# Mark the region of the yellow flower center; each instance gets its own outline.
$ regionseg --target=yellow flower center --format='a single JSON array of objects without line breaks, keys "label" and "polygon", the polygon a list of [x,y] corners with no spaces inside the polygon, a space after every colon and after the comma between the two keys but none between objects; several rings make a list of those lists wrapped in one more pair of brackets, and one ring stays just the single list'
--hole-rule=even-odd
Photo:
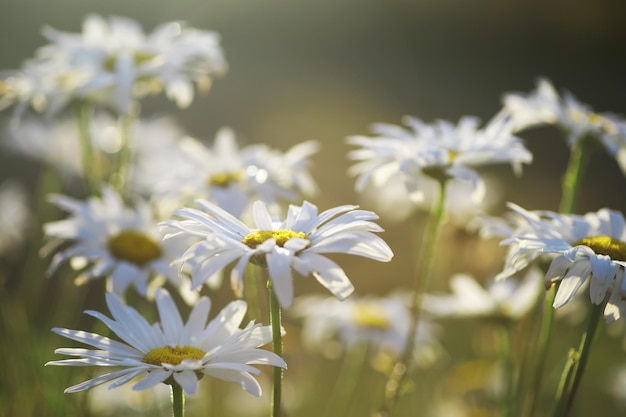
[{"label": "yellow flower center", "polygon": [[376,305],[365,302],[358,302],[357,304],[352,318],[355,323],[360,326],[379,329],[387,329],[392,325],[384,309]]},{"label": "yellow flower center", "polygon": [[243,240],[243,243],[253,249],[267,240],[273,238],[278,246],[283,247],[288,240],[292,238],[299,238],[309,240],[305,232],[298,232],[285,229],[279,229],[277,230],[260,230],[249,233]]},{"label": "yellow flower center", "polygon": [[236,171],[238,172],[223,172],[217,173],[211,176],[207,181],[210,186],[223,187],[223,188],[227,187],[231,184],[240,181],[242,176],[242,172]]},{"label": "yellow flower center", "polygon": [[149,237],[140,232],[132,230],[125,230],[110,238],[108,242],[108,247],[111,253],[116,259],[130,262],[142,267],[150,261],[160,258],[163,251],[161,246]]},{"label": "yellow flower center", "polygon": [[[135,65],[140,65],[148,62],[157,57],[157,55],[143,51],[136,51],[133,57]],[[113,73],[116,69],[118,57],[115,55],[110,55],[103,61],[103,66],[106,70]]]},{"label": "yellow flower center", "polygon": [[607,255],[613,260],[622,261],[626,261],[626,242],[624,242],[609,236],[593,236],[584,238],[574,243],[573,246],[584,245],[592,249],[596,254]]},{"label": "yellow flower center", "polygon": [[156,348],[149,351],[143,358],[143,362],[150,364],[159,366],[164,363],[172,365],[179,365],[184,359],[192,359],[199,360],[203,358],[206,353],[197,347],[187,346],[177,346],[173,347],[167,346]]}]

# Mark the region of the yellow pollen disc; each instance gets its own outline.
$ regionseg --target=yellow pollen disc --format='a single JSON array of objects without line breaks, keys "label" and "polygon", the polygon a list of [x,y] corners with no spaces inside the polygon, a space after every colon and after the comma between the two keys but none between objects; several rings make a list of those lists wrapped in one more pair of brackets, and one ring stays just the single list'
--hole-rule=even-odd
[{"label": "yellow pollen disc", "polygon": [[126,261],[142,266],[155,259],[158,259],[162,254],[162,247],[156,242],[144,234],[140,232],[132,230],[125,230],[110,238],[108,242],[108,247],[111,253],[116,259]]},{"label": "yellow pollen disc", "polygon": [[290,230],[280,229],[278,230],[260,230],[252,232],[243,239],[243,243],[252,248],[255,248],[262,243],[271,238],[275,239],[277,245],[281,247],[291,238],[299,238],[309,240],[307,235],[303,232],[298,232]]},{"label": "yellow pollen disc", "polygon": [[584,238],[574,243],[572,246],[584,245],[592,249],[596,254],[607,255],[613,260],[622,261],[626,261],[626,242],[624,242],[609,236],[595,236]]},{"label": "yellow pollen disc", "polygon": [[365,327],[381,329],[388,329],[391,325],[390,321],[385,311],[381,307],[364,302],[358,302],[352,319],[357,325]]},{"label": "yellow pollen disc", "polygon": [[240,181],[242,176],[242,172],[221,172],[213,175],[207,180],[208,184],[212,186],[221,187],[227,187],[232,183]]},{"label": "yellow pollen disc", "polygon": [[156,348],[149,351],[143,358],[143,362],[150,364],[159,366],[164,363],[172,365],[179,365],[184,359],[192,359],[199,360],[203,358],[206,353],[197,347],[187,346],[177,346],[173,347],[167,346]]},{"label": "yellow pollen disc", "polygon": [[[148,62],[156,57],[156,55],[151,53],[143,52],[139,51],[134,54],[133,58],[136,65],[140,65]],[[117,69],[116,68],[118,57],[114,55],[109,55],[103,63],[103,67],[108,71],[113,72]]]}]

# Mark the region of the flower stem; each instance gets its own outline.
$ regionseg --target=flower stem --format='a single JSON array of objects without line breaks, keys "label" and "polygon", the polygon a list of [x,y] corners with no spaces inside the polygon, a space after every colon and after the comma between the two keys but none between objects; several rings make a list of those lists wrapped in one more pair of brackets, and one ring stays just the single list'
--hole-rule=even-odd
[{"label": "flower stem", "polygon": [[[282,358],[283,356],[283,345],[281,329],[281,312],[280,305],[272,286],[271,280],[268,280],[267,286],[269,291],[269,299],[270,321],[272,333],[274,353]],[[273,388],[271,402],[271,417],[279,417],[281,408],[282,383],[283,371],[281,367],[274,367],[273,374]]]},{"label": "flower stem", "polygon": [[572,147],[566,171],[563,178],[562,189],[562,196],[559,208],[559,212],[562,214],[569,214],[573,212],[577,200],[586,161],[586,148],[583,141],[579,141]]},{"label": "flower stem", "polygon": [[445,203],[446,179],[438,182],[440,186],[438,198],[433,211],[430,215],[426,228],[422,237],[422,243],[416,263],[416,273],[414,277],[412,289],[414,293],[410,306],[411,320],[407,342],[407,346],[401,358],[395,365],[388,379],[385,389],[385,399],[383,407],[379,411],[378,416],[386,416],[390,415],[401,392],[410,367],[415,346],[422,307],[422,295],[428,288],[431,276],[434,250],[440,228],[443,222],[445,210]]},{"label": "flower stem", "polygon": [[183,389],[176,383],[171,383],[172,413],[173,417],[184,417],[184,403],[185,401]]},{"label": "flower stem", "polygon": [[79,105],[78,110],[78,120],[79,136],[82,154],[83,174],[85,177],[89,191],[93,195],[101,195],[101,174],[98,168],[98,161],[93,146],[93,142],[90,130],[90,125],[93,114],[93,109],[91,105],[84,103]]},{"label": "flower stem", "polygon": [[126,115],[121,116],[118,122],[121,139],[120,148],[118,152],[115,167],[111,175],[111,183],[120,195],[124,195],[126,191],[125,189],[131,174],[131,165],[133,157],[132,128],[134,120],[134,116],[132,112]]},{"label": "flower stem", "polygon": [[594,305],[591,310],[586,331],[582,335],[579,347],[577,351],[571,352],[570,357],[565,367],[559,391],[557,394],[557,405],[554,415],[556,417],[564,417],[568,416],[572,406],[589,357],[598,325],[602,317],[604,308],[604,304]]},{"label": "flower stem", "polygon": [[359,384],[368,355],[368,342],[363,342],[355,346],[345,353],[340,371],[330,397],[327,403],[326,408],[325,416],[329,417],[333,416],[341,417],[349,415],[350,407],[356,395]]}]

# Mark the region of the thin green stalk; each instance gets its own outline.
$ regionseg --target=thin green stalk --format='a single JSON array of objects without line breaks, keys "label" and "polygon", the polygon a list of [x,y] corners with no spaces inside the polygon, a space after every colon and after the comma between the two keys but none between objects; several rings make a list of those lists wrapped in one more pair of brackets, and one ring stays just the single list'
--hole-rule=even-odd
[{"label": "thin green stalk", "polygon": [[438,198],[434,210],[430,215],[426,228],[422,237],[422,243],[416,263],[416,271],[413,282],[414,296],[410,305],[411,321],[407,342],[407,347],[402,357],[395,365],[385,387],[385,402],[379,413],[380,417],[390,415],[400,394],[410,366],[417,336],[417,331],[422,309],[422,295],[427,289],[430,282],[434,251],[440,228],[443,222],[445,210],[445,202],[446,180],[442,179],[438,182],[440,186]]},{"label": "thin green stalk", "polygon": [[502,364],[505,391],[502,400],[502,417],[511,417],[515,408],[515,399],[513,394],[515,386],[515,377],[513,359],[512,337],[511,330],[508,322],[498,324],[497,333],[497,337],[500,350],[500,357]]},{"label": "thin green stalk", "polygon": [[[270,323],[272,330],[273,345],[274,353],[282,358],[283,356],[283,343],[281,329],[281,311],[279,302],[273,289],[272,283],[269,279],[268,281],[270,316]],[[283,376],[283,369],[279,367],[274,367],[273,374],[273,388],[271,402],[271,417],[279,417],[281,413],[282,380]]]},{"label": "thin green stalk", "polygon": [[562,196],[559,208],[559,212],[562,214],[569,214],[573,212],[578,197],[586,162],[586,147],[584,141],[579,141],[572,147],[568,164],[563,180],[562,187]]},{"label": "thin green stalk", "polygon": [[545,298],[542,311],[543,313],[539,336],[537,340],[536,351],[538,358],[534,370],[531,385],[531,389],[527,400],[529,405],[527,416],[531,417],[534,416],[537,403],[542,386],[543,374],[547,360],[548,347],[549,347],[554,321],[554,311],[553,304],[558,288],[558,283],[548,291]]},{"label": "thin green stalk", "polygon": [[368,356],[369,347],[367,342],[362,342],[345,353],[342,365],[332,391],[331,396],[327,403],[325,416],[330,417],[343,417],[348,415],[351,406],[356,396],[357,390]]},{"label": "thin green stalk", "polygon": [[93,141],[91,136],[90,127],[91,121],[93,114],[93,110],[92,106],[86,103],[81,103],[78,109],[78,118],[79,136],[82,154],[83,172],[91,195],[101,195],[101,181],[102,179],[98,160],[93,147]]},{"label": "thin green stalk", "polygon": [[111,183],[118,192],[122,195],[124,195],[126,186],[130,178],[133,155],[132,126],[135,118],[132,113],[120,117],[118,124],[121,136],[120,150],[118,152],[115,166],[111,174]]},{"label": "thin green stalk", "polygon": [[567,374],[561,388],[557,395],[557,406],[555,410],[554,417],[564,417],[568,416],[576,396],[580,382],[582,379],[593,343],[596,331],[603,315],[604,304],[593,306],[590,314],[586,331],[583,333],[578,350],[574,354],[570,355],[571,359],[566,366],[563,374]]},{"label": "thin green stalk", "polygon": [[184,405],[185,399],[183,390],[177,383],[173,382],[171,386],[172,413],[173,417],[184,417]]}]

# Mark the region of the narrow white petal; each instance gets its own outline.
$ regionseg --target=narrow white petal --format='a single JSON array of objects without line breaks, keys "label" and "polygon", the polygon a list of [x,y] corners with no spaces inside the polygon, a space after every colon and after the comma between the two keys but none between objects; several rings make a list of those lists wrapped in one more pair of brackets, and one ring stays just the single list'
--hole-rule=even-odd
[{"label": "narrow white petal", "polygon": [[198,384],[198,380],[196,375],[194,371],[185,371],[181,372],[174,372],[173,375],[175,381],[179,384],[186,394],[191,395],[197,393]]}]

